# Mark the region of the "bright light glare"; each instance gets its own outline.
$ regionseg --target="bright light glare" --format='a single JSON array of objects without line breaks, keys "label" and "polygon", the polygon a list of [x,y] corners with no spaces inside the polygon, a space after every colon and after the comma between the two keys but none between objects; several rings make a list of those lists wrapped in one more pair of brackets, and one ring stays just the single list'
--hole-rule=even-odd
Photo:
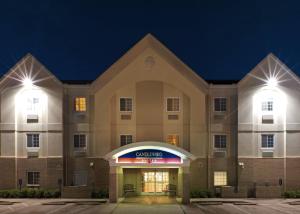
[{"label": "bright light glare", "polygon": [[33,84],[32,80],[28,78],[25,78],[23,81],[23,85],[26,87],[31,87]]},{"label": "bright light glare", "polygon": [[272,77],[269,79],[268,78],[267,85],[270,87],[276,87],[278,84],[278,80],[277,82],[276,78]]}]

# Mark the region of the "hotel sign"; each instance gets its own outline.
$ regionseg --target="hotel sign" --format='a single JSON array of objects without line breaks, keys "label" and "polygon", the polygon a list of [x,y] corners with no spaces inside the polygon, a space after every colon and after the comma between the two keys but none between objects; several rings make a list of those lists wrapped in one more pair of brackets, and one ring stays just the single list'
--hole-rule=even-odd
[{"label": "hotel sign", "polygon": [[181,158],[178,156],[169,152],[164,151],[155,149],[146,149],[142,150],[139,150],[130,152],[120,156],[117,158],[118,163],[136,163],[155,164],[160,164],[177,163],[181,163]]}]

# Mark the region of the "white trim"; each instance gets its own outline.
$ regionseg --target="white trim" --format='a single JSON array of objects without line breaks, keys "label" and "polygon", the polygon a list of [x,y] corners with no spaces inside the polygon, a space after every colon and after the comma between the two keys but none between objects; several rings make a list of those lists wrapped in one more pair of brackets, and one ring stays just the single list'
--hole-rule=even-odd
[{"label": "white trim", "polygon": [[[181,100],[179,96],[174,97],[176,96],[172,96],[170,97],[166,97],[165,100],[165,105],[166,105],[165,109],[167,113],[180,113],[181,107]],[[178,105],[179,110],[177,111],[168,111],[168,104],[167,106],[168,99],[178,99],[179,103],[179,107]]]}]

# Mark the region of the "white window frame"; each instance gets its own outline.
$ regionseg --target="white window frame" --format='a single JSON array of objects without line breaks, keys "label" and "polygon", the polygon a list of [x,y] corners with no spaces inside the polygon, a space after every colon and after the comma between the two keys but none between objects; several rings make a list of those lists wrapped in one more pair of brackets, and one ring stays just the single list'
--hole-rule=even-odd
[{"label": "white window frame", "polygon": [[[260,142],[260,146],[262,150],[274,150],[275,146],[276,140],[275,134],[267,133],[263,133],[265,134],[261,134],[260,137],[261,138]],[[264,147],[262,146],[263,142],[263,140],[262,142],[263,135],[269,136],[273,136],[273,147]]]},{"label": "white window frame", "polygon": [[[165,110],[166,108],[166,112],[171,113],[179,113],[181,109],[181,102],[180,97],[179,97],[173,96],[175,97],[166,97],[166,98],[165,102],[166,106]],[[169,111],[168,108],[168,99],[178,99],[178,111]]]},{"label": "white window frame", "polygon": [[[132,113],[133,111],[134,106],[133,103],[134,99],[133,101],[133,97],[127,97],[121,96],[123,97],[119,97],[119,112],[124,113]],[[131,110],[129,111],[126,110],[124,111],[121,110],[121,99],[131,99]]]},{"label": "white window frame", "polygon": [[[73,147],[74,151],[86,151],[88,146],[88,135],[84,133],[74,133],[73,136]],[[75,135],[85,135],[85,147],[75,147]]]},{"label": "white window frame", "polygon": [[[30,133],[26,133],[25,137],[26,135],[26,146],[27,150],[36,150],[40,149],[41,144],[41,140],[40,133],[36,133],[28,132]],[[28,147],[28,135],[38,135],[39,142],[39,146],[37,147]]]},{"label": "white window frame", "polygon": [[[224,186],[228,185],[228,175],[227,171],[222,171],[218,170],[220,171],[214,171],[213,178],[214,180],[213,185],[216,186]],[[226,179],[226,183],[224,184],[219,184],[221,185],[216,184],[216,173],[225,173]]]},{"label": "white window frame", "polygon": [[[228,135],[224,133],[219,133],[217,134],[213,134],[213,146],[214,150],[217,150],[226,151],[228,147]],[[225,136],[226,142],[226,147],[224,148],[219,148],[215,147],[215,136]]]},{"label": "white window frame", "polygon": [[[27,171],[26,173],[27,177],[27,186],[40,186],[40,179],[41,175],[40,171]],[[38,184],[30,184],[28,183],[29,181],[29,173],[39,173],[39,177]]]},{"label": "white window frame", "polygon": [[[120,147],[130,144],[134,142],[134,139],[132,134],[120,134],[119,137]],[[131,136],[132,140],[132,142],[131,143],[127,143],[127,140],[125,145],[122,145],[121,136]]]},{"label": "white window frame", "polygon": [[[217,113],[223,113],[227,112],[228,108],[228,97],[214,97],[213,100],[213,111]],[[215,101],[217,99],[225,99],[226,101],[226,105],[225,106],[226,110],[224,111],[220,110],[222,111],[218,111],[216,110]]]}]

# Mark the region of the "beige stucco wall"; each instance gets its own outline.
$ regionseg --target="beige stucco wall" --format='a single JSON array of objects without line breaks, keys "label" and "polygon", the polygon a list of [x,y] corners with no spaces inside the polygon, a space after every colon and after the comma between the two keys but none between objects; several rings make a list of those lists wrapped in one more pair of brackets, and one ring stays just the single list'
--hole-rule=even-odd
[{"label": "beige stucco wall", "polygon": [[[95,155],[102,156],[106,154],[119,145],[119,135],[122,133],[128,134],[132,133],[134,140],[141,141],[147,140],[166,141],[167,134],[173,134],[178,133],[180,137],[180,143],[182,147],[189,138],[189,145],[184,145],[195,155],[205,155],[205,149],[207,134],[206,123],[205,96],[204,92],[198,89],[192,84],[173,67],[168,64],[164,59],[151,49],[149,48],[142,53],[101,89],[95,92],[95,148]],[[168,121],[167,116],[165,102],[167,96],[173,96],[180,97],[181,108],[178,121]],[[133,97],[133,107],[132,118],[129,122],[120,120],[119,107],[119,97]],[[150,71],[145,64],[145,60],[150,56],[156,61]],[[117,112],[116,116],[112,111]],[[149,106],[144,104],[149,102]],[[96,142],[101,142],[101,146]],[[139,105],[141,106],[138,110]]]}]

